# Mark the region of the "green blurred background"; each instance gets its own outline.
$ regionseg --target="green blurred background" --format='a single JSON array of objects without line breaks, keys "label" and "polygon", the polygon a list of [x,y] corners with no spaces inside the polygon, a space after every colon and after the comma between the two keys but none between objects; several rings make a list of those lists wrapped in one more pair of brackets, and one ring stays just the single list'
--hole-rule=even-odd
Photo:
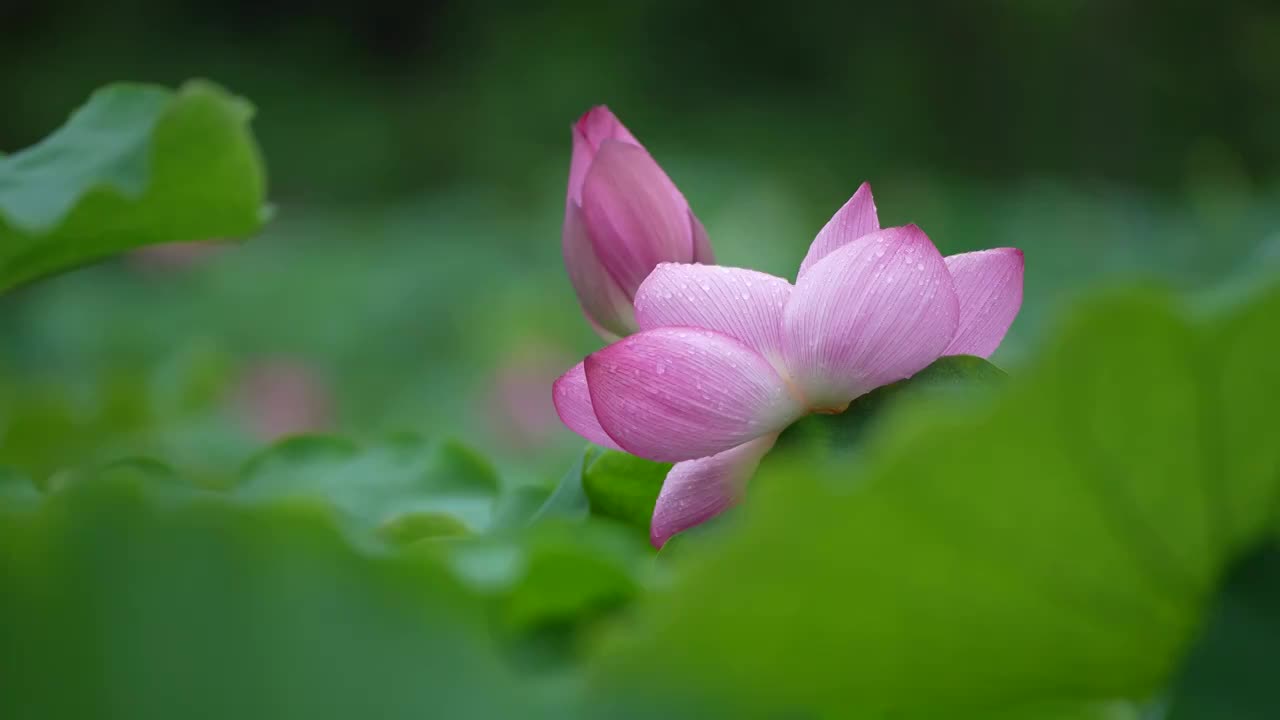
[{"label": "green blurred background", "polygon": [[134,455],[159,455],[209,483],[225,482],[254,448],[280,433],[326,428],[365,438],[401,431],[458,437],[495,456],[508,479],[537,481],[559,473],[581,442],[555,421],[548,384],[598,343],[580,315],[561,264],[559,232],[572,121],[592,104],[607,103],[668,170],[708,229],[720,261],[792,276],[815,232],[864,179],[872,182],[884,224],[919,223],[944,252],[1013,244],[1027,253],[1025,310],[996,360],[1012,367],[1068,298],[1119,276],[1159,278],[1190,291],[1218,291],[1280,261],[1280,6],[1261,0],[1145,3],[1108,0],[761,4],[652,0],[623,3],[230,1],[220,2],[50,0],[0,4],[0,151],[13,152],[48,133],[98,85],[124,79],[176,84],[189,77],[210,77],[257,104],[256,129],[269,168],[276,219],[260,237],[242,245],[143,253],[27,287],[0,303],[0,459],[43,480],[68,467]]}]

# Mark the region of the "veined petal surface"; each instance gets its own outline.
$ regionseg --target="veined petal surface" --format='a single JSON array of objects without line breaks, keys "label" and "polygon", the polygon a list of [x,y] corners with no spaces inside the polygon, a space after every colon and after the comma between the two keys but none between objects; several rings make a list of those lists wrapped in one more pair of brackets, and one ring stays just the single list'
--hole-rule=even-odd
[{"label": "veined petal surface", "polygon": [[956,334],[944,355],[966,354],[987,358],[998,348],[1020,309],[1023,293],[1024,258],[1022,251],[1012,248],[998,248],[949,256],[945,259],[959,299],[960,315]]},{"label": "veined petal surface", "polygon": [[660,548],[675,534],[712,518],[737,502],[762,458],[773,446],[777,439],[778,434],[770,434],[710,457],[676,463],[667,475],[656,503],[650,533],[651,544]]},{"label": "veined petal surface", "polygon": [[669,327],[693,327],[716,331],[737,339],[779,365],[781,358],[781,321],[784,307],[792,292],[792,284],[781,278],[751,270],[710,265],[662,263],[649,275],[636,293],[635,302],[636,321],[641,330]]},{"label": "veined petal surface", "polygon": [[784,312],[782,341],[786,365],[811,409],[838,411],[846,407],[851,400],[875,388],[911,376],[938,358],[954,337],[959,315],[958,300],[945,261],[924,233],[915,226],[881,230],[832,252],[801,277]]},{"label": "veined petal surface", "polygon": [[816,236],[801,264],[797,279],[829,254],[864,236],[880,230],[876,208],[869,183],[863,183],[845,205],[841,207]]},{"label": "veined petal surface", "polygon": [[592,406],[584,369],[584,364],[580,362],[553,383],[553,401],[557,412],[562,422],[573,431],[594,444],[616,450],[622,450],[617,444],[601,427]]},{"label": "veined petal surface", "polygon": [[631,295],[659,262],[692,260],[693,244],[689,207],[667,176],[646,151],[638,146],[607,139],[599,149],[584,180],[582,192],[583,215],[598,258],[624,291]]},{"label": "veined petal surface", "polygon": [[591,355],[585,360],[585,372],[594,410],[603,430],[627,452],[657,461],[674,462],[710,456],[783,428],[805,411],[770,363],[753,349],[726,335],[706,330],[683,328],[661,328],[637,333]]}]

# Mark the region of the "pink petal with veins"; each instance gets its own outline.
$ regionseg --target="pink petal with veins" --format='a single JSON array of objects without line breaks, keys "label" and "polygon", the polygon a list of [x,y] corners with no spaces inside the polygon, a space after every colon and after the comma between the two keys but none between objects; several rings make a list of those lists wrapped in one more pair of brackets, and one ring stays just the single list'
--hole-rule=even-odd
[{"label": "pink petal with veins", "polygon": [[776,442],[778,434],[770,434],[710,457],[676,463],[667,475],[656,503],[650,531],[651,543],[656,547],[662,547],[670,537],[716,516],[739,500],[747,482],[754,473],[760,461]]},{"label": "pink petal with veins", "polygon": [[582,190],[583,217],[598,258],[623,290],[630,296],[658,263],[666,261],[686,262],[693,259],[693,234],[689,207],[665,173],[641,147],[607,139],[601,146],[585,178]]},{"label": "pink petal with veins", "polygon": [[593,408],[602,428],[627,452],[658,461],[673,462],[710,456],[767,434],[780,431],[805,411],[767,360],[746,345],[726,335],[706,330],[682,328],[661,328],[637,333],[586,357],[585,372]]},{"label": "pink petal with veins", "polygon": [[606,140],[616,140],[641,147],[639,142],[606,106],[596,106],[587,111],[574,125],[572,130],[573,146],[567,196],[567,203],[580,204],[583,181],[599,147]]},{"label": "pink petal with veins", "polygon": [[635,297],[636,322],[642,330],[664,327],[693,327],[716,331],[737,339],[780,366],[781,356],[781,320],[784,307],[792,292],[792,284],[781,278],[751,270],[708,265],[664,263],[658,266],[641,285]]},{"label": "pink petal with veins", "polygon": [[869,183],[863,183],[851,198],[829,221],[818,233],[800,267],[797,279],[807,273],[809,269],[831,253],[866,235],[880,230],[876,208]]},{"label": "pink petal with veins", "polygon": [[562,252],[568,275],[584,313],[597,331],[607,341],[627,335],[637,330],[632,302],[628,294],[623,291],[601,263],[585,227],[581,210],[571,203],[566,210],[562,239]]},{"label": "pink petal with veins", "polygon": [[966,354],[987,358],[997,349],[1019,311],[1022,302],[1024,265],[1023,252],[1013,248],[999,248],[950,256],[944,259],[952,276],[959,301],[960,315],[956,334],[944,355]]},{"label": "pink petal with veins", "polygon": [[594,444],[616,450],[622,450],[602,428],[594,411],[584,371],[584,364],[580,362],[553,383],[553,400],[557,414],[567,427]]},{"label": "pink petal with veins", "polygon": [[857,397],[877,387],[911,376],[938,358],[954,337],[960,309],[952,280],[942,256],[920,229],[912,225],[879,231],[830,253],[801,277],[783,314],[783,349],[787,367],[812,409],[840,410]]}]

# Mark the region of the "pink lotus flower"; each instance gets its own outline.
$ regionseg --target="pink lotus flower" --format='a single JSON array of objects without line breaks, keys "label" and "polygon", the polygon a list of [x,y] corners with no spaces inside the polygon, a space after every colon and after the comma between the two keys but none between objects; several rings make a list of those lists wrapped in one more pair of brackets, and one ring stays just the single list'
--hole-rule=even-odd
[{"label": "pink lotus flower", "polygon": [[870,187],[864,183],[818,234],[800,268],[796,282],[745,269],[689,264],[662,264],[642,283],[635,296],[636,319],[642,331],[592,354],[555,382],[553,396],[563,423],[592,443],[659,461],[677,463],[668,474],[654,512],[650,538],[657,547],[678,532],[715,516],[738,499],[746,481],[785,427],[808,413],[841,413],[856,398],[876,388],[912,376],[943,355],[991,355],[1001,342],[1022,304],[1023,256],[1018,249],[1002,248],[943,257],[916,225],[880,230]]},{"label": "pink lotus flower", "polygon": [[562,348],[541,344],[530,343],[520,346],[502,360],[494,372],[493,381],[486,386],[488,425],[506,449],[523,453],[531,453],[543,448],[554,439],[559,423],[554,407],[545,391],[547,384],[557,377],[569,356]]},{"label": "pink lotus flower", "polygon": [[573,147],[563,232],[563,253],[569,276],[584,312],[598,333],[609,342],[638,331],[632,300],[641,283],[660,262],[714,262],[707,235],[680,192],[644,148],[608,109],[600,105],[586,112],[573,127]]},{"label": "pink lotus flower", "polygon": [[179,271],[189,269],[231,246],[212,240],[204,241],[185,241],[146,246],[130,252],[130,260],[142,269],[158,271]]},{"label": "pink lotus flower", "polygon": [[319,431],[331,426],[333,422],[333,399],[329,388],[310,366],[300,360],[281,357],[257,361],[245,370],[238,384],[236,398],[243,424],[257,437],[266,441],[273,441],[291,435]]}]

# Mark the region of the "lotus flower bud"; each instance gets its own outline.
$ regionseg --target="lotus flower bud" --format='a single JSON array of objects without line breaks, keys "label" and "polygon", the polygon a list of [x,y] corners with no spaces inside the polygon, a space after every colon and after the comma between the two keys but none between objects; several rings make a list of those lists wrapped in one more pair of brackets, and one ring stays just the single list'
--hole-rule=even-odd
[{"label": "lotus flower bud", "polygon": [[563,252],[570,279],[587,319],[607,341],[637,332],[633,302],[638,287],[660,262],[714,263],[706,233],[678,189],[638,141],[607,108],[600,106],[590,110],[573,126],[573,147],[563,233]]}]

